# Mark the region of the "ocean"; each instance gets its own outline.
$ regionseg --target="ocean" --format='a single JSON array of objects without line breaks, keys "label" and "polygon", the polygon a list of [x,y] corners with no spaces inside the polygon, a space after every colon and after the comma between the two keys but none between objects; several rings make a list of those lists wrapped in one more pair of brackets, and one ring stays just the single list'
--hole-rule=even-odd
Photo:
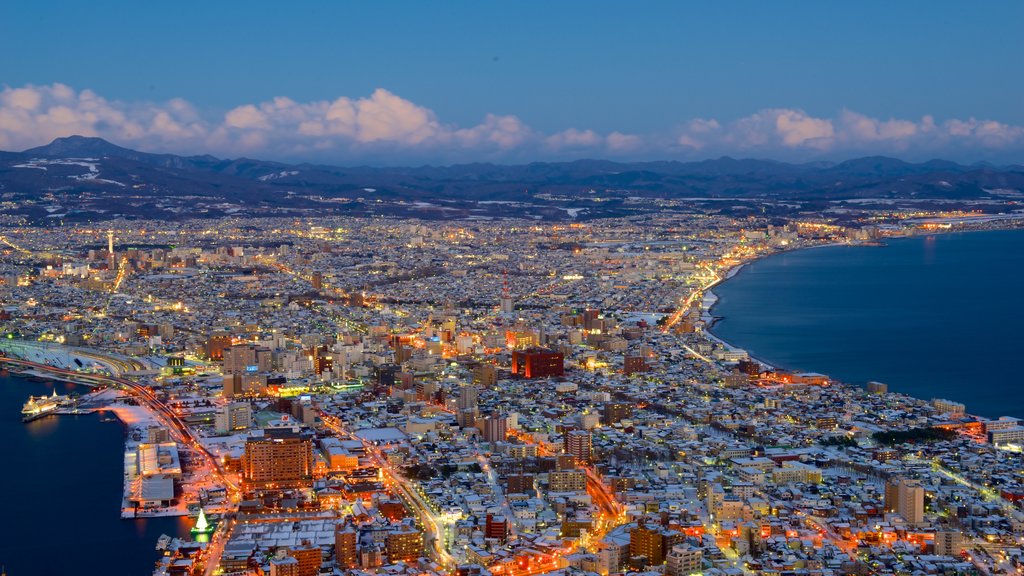
[{"label": "ocean", "polygon": [[890,390],[925,399],[944,398],[964,403],[969,413],[987,417],[1006,415],[1024,418],[1024,378],[1021,329],[1024,324],[1024,231],[1008,230],[920,236],[887,240],[884,246],[830,246],[781,253],[746,265],[736,275],[713,290],[719,299],[710,312],[719,319],[710,330],[714,335],[773,365],[794,370],[820,372],[847,383],[860,384],[873,380],[887,383]]},{"label": "ocean", "polygon": [[28,396],[50,394],[56,385],[58,394],[85,393],[89,388],[62,383],[39,383],[20,378],[0,376],[0,436],[3,440],[4,467],[0,479],[0,492],[6,500],[4,537],[0,541],[0,561],[9,576],[62,576],[70,574],[103,574],[119,576],[143,576],[151,574],[160,553],[154,549],[160,534],[188,536],[188,519],[164,518],[141,520],[121,520],[120,515],[125,427],[119,422],[102,422],[97,415],[49,416],[26,424],[21,421],[20,411]]}]

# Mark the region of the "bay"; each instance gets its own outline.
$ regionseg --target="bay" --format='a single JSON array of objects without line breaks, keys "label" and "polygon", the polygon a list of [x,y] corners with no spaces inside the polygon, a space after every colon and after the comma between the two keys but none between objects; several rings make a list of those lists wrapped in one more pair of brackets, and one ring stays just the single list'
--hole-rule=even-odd
[{"label": "bay", "polygon": [[29,395],[49,395],[56,386],[58,394],[85,393],[88,388],[62,383],[37,383],[21,378],[0,376],[0,436],[3,440],[4,469],[0,477],[0,492],[6,500],[4,537],[0,540],[0,560],[9,576],[62,576],[70,574],[98,574],[140,576],[151,574],[159,554],[153,547],[161,534],[188,536],[189,522],[183,518],[162,518],[139,520],[121,520],[120,515],[125,427],[119,422],[102,422],[97,415],[49,416],[25,424],[21,420],[20,410]]},{"label": "bay", "polygon": [[887,240],[884,246],[832,246],[781,253],[749,264],[713,291],[719,298],[711,313],[719,318],[711,333],[771,364],[793,370],[820,372],[847,383],[860,384],[873,380],[889,383],[890,390],[925,399],[945,398],[965,403],[969,413],[990,417],[1006,415],[1024,418],[1024,379],[1021,328],[1024,324],[1024,231],[1008,230],[921,236]]}]

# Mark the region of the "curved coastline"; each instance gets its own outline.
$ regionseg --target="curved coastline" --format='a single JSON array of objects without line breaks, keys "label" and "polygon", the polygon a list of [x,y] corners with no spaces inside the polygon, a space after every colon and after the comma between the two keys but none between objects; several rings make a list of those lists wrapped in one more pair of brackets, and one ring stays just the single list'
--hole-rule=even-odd
[{"label": "curved coastline", "polygon": [[[747,265],[776,256],[781,256],[787,253],[836,246],[861,247],[889,247],[889,240],[902,240],[923,239],[927,237],[973,235],[979,232],[1004,232],[1013,231],[1024,234],[1024,227],[1013,226],[1008,228],[937,231],[921,234],[885,238],[883,243],[851,242],[833,243],[789,248],[746,261],[729,270],[721,281],[705,293],[703,317],[706,323],[705,333],[708,338],[729,348],[746,351],[751,359],[760,363],[770,369],[779,369],[791,371],[811,371],[829,374],[839,369],[834,366],[826,370],[822,370],[823,366],[816,366],[812,364],[801,365],[779,360],[769,361],[757,356],[757,352],[729,341],[714,332],[717,322],[726,317],[714,315],[721,300],[721,295],[715,292],[725,281],[736,277],[745,270],[749,270]],[[864,387],[864,382],[876,379],[867,374],[865,378],[856,378],[852,381],[842,377],[829,377],[835,383],[859,387]],[[909,390],[904,392],[897,389],[892,392],[927,402],[930,396],[922,395],[923,389]],[[945,395],[940,391],[936,391],[937,397],[945,397],[968,404],[968,414],[972,413],[973,402],[968,398],[962,398],[953,394]],[[894,382],[899,388],[914,387],[915,383]],[[990,405],[989,409],[974,407],[974,415],[978,412],[994,412]],[[884,381],[894,379],[890,376],[879,376]],[[994,414],[987,414],[983,418],[995,418]],[[1012,414],[1019,417],[1023,414]]]}]

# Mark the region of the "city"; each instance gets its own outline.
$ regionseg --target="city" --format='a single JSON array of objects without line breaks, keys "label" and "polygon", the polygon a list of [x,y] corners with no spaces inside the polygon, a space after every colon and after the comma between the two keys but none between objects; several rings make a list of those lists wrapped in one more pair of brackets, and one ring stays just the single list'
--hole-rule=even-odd
[{"label": "city", "polygon": [[1015,227],[1020,221],[945,214],[862,214],[861,225],[831,225],[819,217],[780,225],[774,219],[694,213],[555,224],[517,221],[436,222],[394,219],[245,220],[105,222],[103,226],[7,229],[3,253],[3,350],[7,374],[96,386],[46,416],[110,411],[126,424],[123,517],[198,516],[191,537],[166,536],[154,574],[533,574],[579,571],[601,575],[653,571],[669,574],[962,572],[1001,573],[1021,571],[1024,534],[1023,428],[1015,418],[984,419],[953,400],[909,398],[874,382],[865,388],[772,367],[709,334],[715,286],[750,261],[780,251],[830,244],[875,244],[887,238],[952,230]]}]

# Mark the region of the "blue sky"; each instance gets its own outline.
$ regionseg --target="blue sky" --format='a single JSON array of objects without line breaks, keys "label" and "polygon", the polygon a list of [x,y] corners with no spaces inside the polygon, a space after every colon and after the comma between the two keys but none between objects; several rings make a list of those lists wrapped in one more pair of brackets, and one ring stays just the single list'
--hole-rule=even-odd
[{"label": "blue sky", "polygon": [[0,11],[0,141],[2,150],[32,146],[68,131],[85,132],[144,149],[323,161],[380,163],[545,160],[597,157],[620,159],[695,159],[725,154],[799,160],[881,153],[916,159],[940,156],[961,160],[1019,161],[1024,145],[1024,2],[540,2],[515,2],[246,2],[3,2]]}]

